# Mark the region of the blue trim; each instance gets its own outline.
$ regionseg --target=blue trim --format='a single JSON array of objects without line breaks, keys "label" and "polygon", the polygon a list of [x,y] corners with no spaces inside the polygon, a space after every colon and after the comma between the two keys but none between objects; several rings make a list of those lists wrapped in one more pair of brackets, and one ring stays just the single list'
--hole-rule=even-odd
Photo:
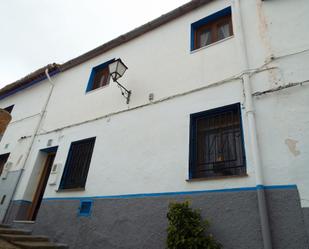
[{"label": "blue trim", "polygon": [[195,33],[196,29],[220,18],[231,14],[231,7],[227,7],[227,8],[221,10],[206,17],[195,22],[191,24],[191,36],[190,49],[191,51],[195,50],[194,45]]},{"label": "blue trim", "polygon": [[185,195],[189,195],[207,193],[215,193],[230,192],[251,191],[255,191],[262,188],[263,189],[268,189],[266,190],[275,189],[297,189],[297,185],[293,184],[295,185],[274,185],[270,186],[258,185],[255,187],[249,187],[235,188],[225,189],[203,190],[193,191],[173,192],[151,193],[132,194],[120,195],[103,196],[81,197],[56,197],[44,198],[43,201],[60,200],[79,200],[100,199],[121,199],[136,198],[153,197],[166,196]]},{"label": "blue trim", "polygon": [[257,190],[262,189],[266,190],[277,189],[297,189],[297,185],[295,184],[293,185],[273,185],[269,186],[261,185],[257,185],[256,188]]},{"label": "blue trim", "polygon": [[115,57],[114,59],[112,59],[108,61],[98,65],[92,68],[89,80],[88,79],[88,83],[86,89],[86,93],[93,90],[94,77],[97,70],[107,67],[109,64],[115,61]]},{"label": "blue trim", "polygon": [[18,203],[27,203],[31,204],[33,202],[26,200],[13,200],[13,202]]},{"label": "blue trim", "polygon": [[43,149],[39,150],[42,152],[49,153],[53,152],[57,152],[58,146],[52,146],[54,147],[50,147]]},{"label": "blue trim", "polygon": [[[45,74],[44,76],[41,77],[28,83],[28,84],[22,86],[7,93],[1,96],[0,95],[0,100],[1,100],[20,91],[21,91],[38,83],[46,79],[47,78]],[[58,69],[48,74],[51,76],[53,76],[59,73],[61,71]]]},{"label": "blue trim", "polygon": [[[89,199],[86,200],[82,199],[80,200],[80,204],[78,216],[80,216],[89,217],[91,214],[91,212],[93,204],[93,200]],[[82,205],[84,204],[88,204],[89,206],[83,213],[82,211]]]}]

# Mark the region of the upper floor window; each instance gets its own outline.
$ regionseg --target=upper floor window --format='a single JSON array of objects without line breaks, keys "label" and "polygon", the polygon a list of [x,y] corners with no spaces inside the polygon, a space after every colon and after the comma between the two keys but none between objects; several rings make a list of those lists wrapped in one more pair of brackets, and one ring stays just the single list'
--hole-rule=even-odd
[{"label": "upper floor window", "polygon": [[228,106],[222,107],[191,115],[190,126],[190,178],[199,178],[223,176],[236,175],[246,175],[246,163],[244,149],[242,129],[241,123],[240,104],[234,104]]},{"label": "upper floor window", "polygon": [[232,8],[228,7],[196,22],[191,25],[191,51],[211,44],[229,37],[233,35],[233,31],[231,15],[231,9]]},{"label": "upper floor window", "polygon": [[93,150],[95,142],[95,137],[91,138],[73,142],[70,147],[63,174],[60,185],[60,189],[67,189],[84,188],[85,186],[92,155]]},{"label": "upper floor window", "polygon": [[109,84],[110,79],[109,64],[116,60],[113,59],[97,66],[92,69],[90,77],[88,83],[86,91],[87,92],[106,86]]}]

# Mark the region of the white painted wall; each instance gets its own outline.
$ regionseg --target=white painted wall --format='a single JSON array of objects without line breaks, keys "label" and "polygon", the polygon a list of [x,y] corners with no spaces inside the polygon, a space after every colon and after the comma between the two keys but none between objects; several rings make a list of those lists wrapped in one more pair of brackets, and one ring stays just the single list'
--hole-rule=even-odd
[{"label": "white painted wall", "polygon": [[[190,53],[190,27],[191,23],[230,5],[228,1],[218,1],[182,17],[140,37],[70,70],[60,75],[56,82],[65,82],[65,84],[56,84],[55,90],[55,96],[51,101],[44,129],[49,131],[67,125],[128,108],[116,84],[112,83],[107,87],[85,94],[86,88],[91,70],[95,66],[111,59],[121,57],[129,69],[120,80],[128,89],[132,90],[132,98],[129,106],[132,107],[148,103],[148,93],[154,93],[155,100],[200,87],[232,76],[240,72],[240,59],[237,53],[237,44],[234,37],[209,48]],[[59,118],[59,106],[61,107],[63,115]]]},{"label": "white painted wall", "polygon": [[[48,139],[53,139],[53,146],[58,146],[55,162],[64,166],[71,141],[97,136],[85,191],[67,192],[57,192],[63,168],[61,168],[57,185],[48,185],[44,197],[92,196],[198,190],[255,186],[254,174],[249,144],[247,121],[243,109],[243,121],[248,177],[192,182],[187,182],[188,174],[189,140],[189,114],[237,102],[244,103],[242,83],[237,77],[242,73],[240,53],[237,46],[238,27],[234,27],[234,37],[194,52],[190,52],[190,24],[232,4],[229,0],[218,0],[202,7],[161,27],[76,67],[53,77],[55,87],[40,131],[40,135],[36,138],[19,185],[15,199],[31,200],[34,188],[31,180],[40,174],[40,166],[37,162],[40,149],[46,148]],[[309,51],[281,57],[293,51],[303,51],[309,48],[309,35],[305,24],[308,19],[304,13],[308,13],[309,3],[304,0],[297,5],[288,0],[259,2],[254,0],[241,0],[241,6],[244,22],[245,36],[248,43],[249,64],[252,71],[251,78],[254,92],[266,90],[293,82],[309,80]],[[308,125],[309,121],[309,85],[305,84],[255,98],[257,126],[266,184],[297,184],[300,191],[303,206],[309,206],[309,172],[306,163],[309,159]],[[131,102],[128,107],[114,82],[104,88],[85,93],[86,88],[92,67],[119,56],[129,68],[120,82],[133,91]],[[12,114],[15,119],[33,115],[40,111],[47,96],[49,86],[45,81],[33,87],[0,101],[0,107],[5,107],[13,103],[15,107]],[[10,125],[0,145],[0,152],[4,153],[4,144],[10,143],[13,161],[17,161],[26,148],[19,145],[19,138],[25,134],[30,135],[38,118],[34,117]],[[148,93],[154,93],[156,103],[152,104],[148,101]],[[225,80],[227,82],[210,87],[214,83]],[[190,90],[205,87],[190,94]],[[292,22],[297,24],[297,30],[293,28]],[[274,61],[269,61],[270,56],[274,57]]]},{"label": "white painted wall", "polygon": [[48,84],[40,83],[36,85],[19,92],[4,99],[0,100],[0,108],[4,108],[9,106],[14,105],[11,115],[12,115],[12,119],[7,128],[1,141],[0,146],[0,154],[10,153],[10,156],[8,160],[13,162],[13,166],[10,170],[18,170],[23,166],[18,163],[23,160],[20,159],[24,158],[29,147],[30,137],[34,132],[36,126],[39,121],[41,112],[44,104],[46,101],[50,87]]}]

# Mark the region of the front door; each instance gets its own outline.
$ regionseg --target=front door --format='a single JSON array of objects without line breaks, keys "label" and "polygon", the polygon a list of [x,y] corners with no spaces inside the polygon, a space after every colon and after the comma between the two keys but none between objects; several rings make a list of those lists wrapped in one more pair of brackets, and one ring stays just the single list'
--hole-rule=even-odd
[{"label": "front door", "polygon": [[52,153],[48,153],[46,159],[44,163],[44,167],[38,184],[31,206],[28,213],[28,220],[35,220],[39,210],[48,180],[51,170],[54,160],[56,154],[57,153],[53,152]]}]

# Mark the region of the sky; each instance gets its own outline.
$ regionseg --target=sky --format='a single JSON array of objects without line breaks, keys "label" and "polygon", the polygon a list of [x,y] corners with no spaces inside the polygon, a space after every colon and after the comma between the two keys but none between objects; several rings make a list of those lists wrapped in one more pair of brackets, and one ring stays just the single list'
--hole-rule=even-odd
[{"label": "sky", "polygon": [[98,46],[166,13],[180,6],[190,0],[158,0],[154,1],[146,0],[54,0],[0,0],[0,88],[19,79],[41,67],[54,62],[59,63],[63,63]]}]

